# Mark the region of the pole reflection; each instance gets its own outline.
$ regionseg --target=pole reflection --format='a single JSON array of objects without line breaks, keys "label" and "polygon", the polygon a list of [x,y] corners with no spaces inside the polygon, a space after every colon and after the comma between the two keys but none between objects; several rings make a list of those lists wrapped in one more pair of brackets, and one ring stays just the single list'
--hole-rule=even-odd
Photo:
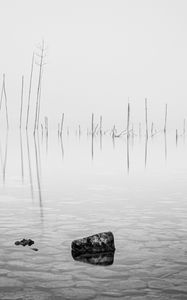
[{"label": "pole reflection", "polygon": [[38,189],[39,201],[40,209],[41,217],[43,220],[43,212],[42,197],[41,188],[40,173],[39,168],[38,153],[37,144],[35,135],[34,134],[34,139],[35,153],[36,167],[37,181]]},{"label": "pole reflection", "polygon": [[27,147],[28,164],[29,170],[30,187],[31,189],[31,197],[33,200],[34,196],[33,183],[32,173],[31,162],[30,150],[30,146],[28,132],[26,131]]}]

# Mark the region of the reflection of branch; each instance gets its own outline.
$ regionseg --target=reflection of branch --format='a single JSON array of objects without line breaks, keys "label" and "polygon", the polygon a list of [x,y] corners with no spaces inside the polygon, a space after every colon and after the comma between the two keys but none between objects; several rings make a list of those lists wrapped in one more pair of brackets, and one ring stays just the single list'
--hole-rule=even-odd
[{"label": "reflection of branch", "polygon": [[147,159],[147,150],[148,140],[148,136],[146,135],[145,149],[145,167],[146,169]]},{"label": "reflection of branch", "polygon": [[48,152],[48,131],[46,129],[46,135],[45,133],[46,141],[46,155]]},{"label": "reflection of branch", "polygon": [[93,142],[94,138],[92,134],[91,139],[91,153],[92,159],[93,161],[94,153],[94,143]]},{"label": "reflection of branch", "polygon": [[1,165],[3,169],[3,163],[2,152],[1,143],[1,139],[0,142],[0,155]]},{"label": "reflection of branch", "polygon": [[5,150],[5,154],[3,166],[3,182],[5,183],[6,169],[7,158],[8,146],[8,131],[7,129],[6,135],[6,139]]},{"label": "reflection of branch", "polygon": [[93,135],[95,134],[98,127],[98,124],[97,124],[94,130]]},{"label": "reflection of branch", "polygon": [[37,132],[37,136],[38,148],[38,157],[39,165],[40,177],[41,175],[41,161],[40,148],[39,135]]},{"label": "reflection of branch", "polygon": [[31,166],[30,151],[29,140],[28,136],[28,132],[26,132],[27,142],[27,146],[28,158],[29,172],[30,182],[31,192],[31,196],[33,200],[33,186],[32,173]]},{"label": "reflection of branch", "polygon": [[167,137],[165,132],[164,137],[165,151],[165,160],[167,160]]},{"label": "reflection of branch", "polygon": [[21,169],[22,179],[22,183],[24,180],[24,167],[23,158],[23,154],[22,139],[22,134],[20,129],[20,145],[21,159]]},{"label": "reflection of branch", "polygon": [[100,150],[102,150],[102,132],[100,135]]},{"label": "reflection of branch", "polygon": [[129,137],[129,133],[134,131],[133,130],[132,128],[131,131],[130,129],[127,133],[127,130],[123,130],[120,134],[114,134],[114,137],[118,137],[117,138],[121,136],[122,135],[126,135],[126,133]]},{"label": "reflection of branch", "polygon": [[161,131],[157,131],[153,134],[150,136],[152,137],[159,133],[163,132],[160,130]]},{"label": "reflection of branch", "polygon": [[42,201],[41,188],[40,179],[39,170],[38,157],[37,146],[35,136],[34,134],[34,138],[35,152],[36,165],[37,177],[37,181],[38,187],[39,199],[41,211],[41,216],[43,216],[42,207]]},{"label": "reflection of branch", "polygon": [[129,174],[130,165],[129,152],[129,135],[127,135],[127,171]]},{"label": "reflection of branch", "polygon": [[62,154],[62,160],[64,157],[64,150],[63,143],[62,136],[60,136],[60,141]]}]

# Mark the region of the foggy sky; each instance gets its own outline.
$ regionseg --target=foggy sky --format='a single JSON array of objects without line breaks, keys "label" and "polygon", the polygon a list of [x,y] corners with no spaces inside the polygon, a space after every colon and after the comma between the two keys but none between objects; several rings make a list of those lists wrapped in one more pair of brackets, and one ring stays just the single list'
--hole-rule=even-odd
[{"label": "foggy sky", "polygon": [[[103,114],[105,123],[107,126],[115,123],[121,127],[126,125],[127,102],[130,101],[132,110],[132,119],[135,124],[144,120],[144,98],[148,99],[149,122],[153,121],[161,127],[164,120],[164,105],[168,102],[169,127],[182,126],[183,119],[187,116],[187,22],[187,2],[183,0],[105,0],[65,0],[34,0],[30,1],[24,0],[0,0],[0,29],[1,43],[0,56],[1,84],[3,72],[6,74],[6,80],[9,114],[12,123],[19,124],[19,116],[21,85],[21,76],[24,75],[26,83],[24,97],[24,121],[28,96],[28,85],[31,61],[33,51],[38,52],[37,48],[43,38],[47,47],[43,77],[41,118],[48,114],[51,124],[55,125],[59,121],[61,112],[65,112],[66,124],[84,124],[89,125],[91,112],[95,112],[96,116]],[[35,64],[31,114],[33,114],[36,100],[36,85],[39,67]],[[1,123],[4,112],[4,106],[1,115]]]}]

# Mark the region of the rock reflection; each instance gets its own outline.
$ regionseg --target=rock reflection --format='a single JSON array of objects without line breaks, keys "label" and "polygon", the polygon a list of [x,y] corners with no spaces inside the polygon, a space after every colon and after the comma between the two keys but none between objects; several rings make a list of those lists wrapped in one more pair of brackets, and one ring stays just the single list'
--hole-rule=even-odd
[{"label": "rock reflection", "polygon": [[100,253],[90,254],[86,254],[82,255],[75,253],[77,252],[72,251],[72,255],[73,259],[77,261],[94,265],[107,266],[112,265],[114,261],[114,252]]}]

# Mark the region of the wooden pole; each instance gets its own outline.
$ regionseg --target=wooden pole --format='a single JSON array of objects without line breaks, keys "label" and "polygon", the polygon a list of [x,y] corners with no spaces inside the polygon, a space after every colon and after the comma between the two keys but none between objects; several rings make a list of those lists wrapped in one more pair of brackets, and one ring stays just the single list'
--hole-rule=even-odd
[{"label": "wooden pole", "polygon": [[178,140],[178,130],[176,128],[176,144]]},{"label": "wooden pole", "polygon": [[147,99],[145,99],[145,116],[146,130],[146,137],[148,137],[148,125],[147,112]]},{"label": "wooden pole", "polygon": [[[40,86],[39,97],[38,108],[37,121],[37,129],[38,131],[39,122],[40,114],[40,110],[41,96],[41,83],[40,81]],[[41,75],[41,80],[42,78],[42,73]]]},{"label": "wooden pole", "polygon": [[1,110],[2,102],[3,98],[4,86],[4,82],[3,80],[1,92],[0,103],[0,112]]},{"label": "wooden pole", "polygon": [[20,114],[20,122],[19,127],[21,130],[22,124],[22,117],[23,103],[23,97],[24,83],[24,76],[22,76],[22,80],[21,93],[21,99]]},{"label": "wooden pole", "polygon": [[64,112],[62,115],[61,123],[60,136],[62,136],[63,127],[64,119]]},{"label": "wooden pole", "polygon": [[44,47],[44,42],[42,41],[41,57],[40,61],[39,76],[38,80],[37,95],[36,105],[35,116],[34,132],[34,134],[37,128],[37,123],[39,119],[39,109],[40,93],[41,83],[42,69],[43,63]]},{"label": "wooden pole", "polygon": [[152,121],[151,128],[151,136],[153,136],[153,130],[154,126]]},{"label": "wooden pole", "polygon": [[129,131],[130,117],[130,103],[128,103],[128,107],[127,118],[127,136],[129,136]]},{"label": "wooden pole", "polygon": [[186,127],[186,120],[184,118],[183,125],[183,135],[185,135]]},{"label": "wooden pole", "polygon": [[58,138],[60,134],[60,124],[58,122]]},{"label": "wooden pole", "polygon": [[34,60],[34,54],[33,52],[31,67],[30,79],[29,88],[28,102],[27,111],[26,125],[26,129],[27,131],[29,118],[30,104],[31,93],[32,81],[33,74]]},{"label": "wooden pole", "polygon": [[4,89],[5,103],[6,114],[7,126],[7,130],[9,127],[8,112],[7,99],[6,91],[5,84],[5,74],[3,74],[3,85]]},{"label": "wooden pole", "polygon": [[100,135],[102,135],[102,116],[100,116]]},{"label": "wooden pole", "polygon": [[167,105],[166,103],[165,110],[165,120],[164,129],[164,133],[166,133],[167,119]]},{"label": "wooden pole", "polygon": [[94,114],[92,112],[92,118],[91,129],[92,137],[94,134]]}]

